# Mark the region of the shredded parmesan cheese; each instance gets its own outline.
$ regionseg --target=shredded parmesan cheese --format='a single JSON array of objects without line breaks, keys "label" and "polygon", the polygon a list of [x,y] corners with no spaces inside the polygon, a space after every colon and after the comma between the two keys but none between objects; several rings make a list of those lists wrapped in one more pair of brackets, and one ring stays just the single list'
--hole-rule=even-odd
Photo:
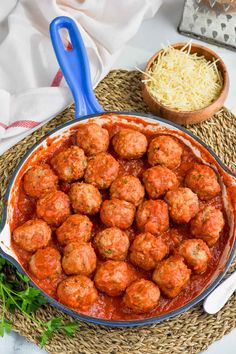
[{"label": "shredded parmesan cheese", "polygon": [[162,104],[173,109],[180,111],[191,111],[200,109],[205,107],[212,103],[219,95],[222,89],[223,80],[221,74],[218,69],[216,64],[217,60],[211,62],[206,60],[204,56],[199,56],[195,53],[190,55],[191,47],[191,42],[188,42],[181,50],[173,48],[172,45],[166,46],[146,74],[146,79],[142,81],[146,82],[151,94]]}]

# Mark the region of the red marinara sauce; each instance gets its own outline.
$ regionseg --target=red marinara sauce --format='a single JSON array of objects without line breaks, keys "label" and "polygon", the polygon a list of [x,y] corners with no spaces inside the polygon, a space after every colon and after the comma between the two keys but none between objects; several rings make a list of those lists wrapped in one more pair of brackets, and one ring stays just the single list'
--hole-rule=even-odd
[{"label": "red marinara sauce", "polygon": [[[136,314],[124,307],[122,303],[122,296],[116,297],[112,297],[100,292],[98,298],[88,311],[77,311],[90,316],[113,320],[128,320],[148,318],[161,315],[165,313],[178,308],[189,302],[201,292],[209,282],[216,269],[229,237],[229,226],[225,216],[225,226],[221,234],[219,241],[211,248],[212,258],[205,273],[198,275],[192,274],[188,284],[177,297],[171,299],[161,296],[157,307],[151,312],[144,314]],[[12,230],[21,225],[28,220],[36,217],[36,201],[32,198],[26,195],[21,181],[19,185],[19,192],[14,207],[14,211],[13,222],[11,226]],[[40,280],[30,273],[28,264],[31,254],[22,249],[12,241],[12,246],[22,266],[37,285],[42,289],[50,296],[56,299],[56,290],[60,281],[67,277],[64,274],[53,280],[48,279]],[[151,167],[147,161],[146,155],[142,158],[135,160],[128,160],[120,159],[110,145],[109,152],[117,159],[120,165],[119,175],[133,175],[140,178],[145,169]],[[202,163],[194,154],[191,149],[179,141],[183,148],[182,162],[178,168],[174,170],[180,182],[180,186],[183,186],[183,179],[189,169],[197,162]],[[46,157],[42,153],[35,163],[50,163],[50,159],[63,148],[75,144],[75,132],[59,146],[55,144],[51,144],[50,137],[47,142],[50,150]],[[126,123],[110,122],[102,125],[109,131],[110,138],[121,129],[127,127]],[[189,225],[173,225],[170,221],[170,230],[165,233],[163,237],[167,236],[173,226],[183,239],[188,238],[189,232]],[[200,206],[213,205],[220,209],[225,214],[222,197],[220,195],[207,202],[200,202]],[[104,228],[98,214],[90,218],[93,223],[92,239],[95,234]],[[151,279],[152,272],[145,271],[132,266],[135,278],[141,278]],[[140,231],[136,229],[135,223],[126,231],[131,242]],[[52,238],[49,245],[53,246],[62,252],[62,248],[58,243],[53,229]],[[146,135],[149,143],[155,135],[158,135],[140,128],[136,128]],[[70,188],[70,183],[60,182],[60,189],[67,194]],[[108,190],[101,191],[103,199],[108,199]],[[168,134],[168,130],[157,133]],[[131,129],[135,129],[133,125]],[[99,256],[97,255],[99,264]]]}]

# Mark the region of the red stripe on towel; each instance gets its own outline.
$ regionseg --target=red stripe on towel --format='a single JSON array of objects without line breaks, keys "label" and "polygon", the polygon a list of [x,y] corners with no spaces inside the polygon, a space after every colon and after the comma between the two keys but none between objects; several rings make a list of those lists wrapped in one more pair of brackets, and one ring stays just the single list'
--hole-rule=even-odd
[{"label": "red stripe on towel", "polygon": [[17,121],[9,125],[8,126],[3,123],[0,122],[0,126],[6,129],[8,129],[18,127],[27,128],[31,128],[35,127],[41,123],[29,120],[19,120],[21,121]]},{"label": "red stripe on towel", "polygon": [[40,124],[41,123],[29,120],[19,120],[21,121],[17,121],[8,126],[6,129],[15,127],[19,127],[32,128]]}]

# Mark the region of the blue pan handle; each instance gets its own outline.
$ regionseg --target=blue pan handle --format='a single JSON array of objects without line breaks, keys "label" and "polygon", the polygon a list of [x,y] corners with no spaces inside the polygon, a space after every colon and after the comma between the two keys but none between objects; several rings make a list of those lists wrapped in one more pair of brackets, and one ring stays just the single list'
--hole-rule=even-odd
[{"label": "blue pan handle", "polygon": [[[100,113],[104,111],[98,102],[94,94],[91,81],[90,70],[86,50],[81,35],[75,22],[71,18],[64,16],[60,16],[53,20],[50,25],[50,32],[52,44],[59,64],[64,76],[70,88],[74,98],[76,110],[75,111],[75,118],[95,113]],[[63,28],[67,29],[71,41],[72,49],[68,50],[64,47],[59,30]]]}]

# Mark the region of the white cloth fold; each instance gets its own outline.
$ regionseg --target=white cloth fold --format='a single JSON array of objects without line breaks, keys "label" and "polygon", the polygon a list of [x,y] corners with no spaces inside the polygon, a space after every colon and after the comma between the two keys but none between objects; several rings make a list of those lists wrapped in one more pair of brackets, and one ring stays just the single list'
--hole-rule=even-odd
[{"label": "white cloth fold", "polygon": [[[59,69],[49,37],[49,24],[57,16],[70,16],[76,21],[86,46],[89,59],[93,86],[95,87],[98,83],[108,72],[123,46],[137,31],[143,20],[154,16],[162,1],[158,0],[59,0],[19,0],[15,7],[14,0],[0,0],[0,32],[2,25],[7,21],[9,31],[0,33],[0,153],[1,154],[14,144],[49,120],[72,102],[72,97]],[[9,3],[15,8],[8,14],[10,9]],[[4,8],[6,12],[4,17]]]}]

